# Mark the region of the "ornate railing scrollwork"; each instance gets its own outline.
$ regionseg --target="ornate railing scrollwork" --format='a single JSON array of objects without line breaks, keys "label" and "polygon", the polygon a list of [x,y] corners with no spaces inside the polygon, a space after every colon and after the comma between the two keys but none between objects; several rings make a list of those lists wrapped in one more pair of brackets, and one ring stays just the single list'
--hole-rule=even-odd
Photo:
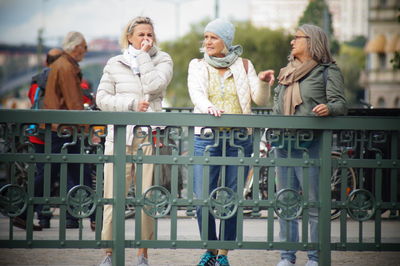
[{"label": "ornate railing scrollwork", "polygon": [[274,208],[276,215],[285,220],[293,220],[298,218],[302,214],[303,208],[303,198],[298,191],[291,189],[282,189],[277,193],[274,204]]},{"label": "ornate railing scrollwork", "polygon": [[364,221],[368,220],[374,216],[376,209],[376,203],[374,197],[371,192],[364,189],[356,189],[351,192],[346,201],[347,211],[350,217],[358,221]]},{"label": "ornate railing scrollwork", "polygon": [[97,196],[94,190],[88,186],[82,185],[78,185],[72,188],[71,188],[67,195],[67,209],[69,213],[73,216],[77,218],[85,218],[90,216],[94,212],[96,208]]},{"label": "ornate railing scrollwork", "polygon": [[232,217],[236,214],[238,207],[238,198],[237,193],[230,188],[226,187],[218,187],[211,192],[209,198],[209,209],[211,214],[215,217],[223,220],[228,219]]},{"label": "ornate railing scrollwork", "polygon": [[169,191],[165,187],[159,186],[152,186],[145,191],[143,195],[144,204],[143,207],[143,211],[148,215],[154,218],[160,218],[166,216],[170,212],[171,206],[171,195]]},{"label": "ornate railing scrollwork", "polygon": [[10,217],[15,217],[21,215],[25,210],[27,206],[27,200],[28,196],[24,189],[17,185],[8,184],[4,186],[0,189],[0,212],[4,215]]}]

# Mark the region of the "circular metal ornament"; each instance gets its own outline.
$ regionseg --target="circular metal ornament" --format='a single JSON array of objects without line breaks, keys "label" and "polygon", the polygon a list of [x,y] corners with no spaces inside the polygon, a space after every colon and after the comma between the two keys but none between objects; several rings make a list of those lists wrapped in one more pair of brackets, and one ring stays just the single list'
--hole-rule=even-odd
[{"label": "circular metal ornament", "polygon": [[231,188],[225,187],[220,187],[215,189],[210,193],[209,200],[209,209],[211,214],[215,217],[223,220],[228,219],[232,217],[236,214],[238,207],[237,193],[234,192]]},{"label": "circular metal ornament", "polygon": [[170,212],[171,206],[171,195],[169,191],[165,187],[159,186],[152,186],[145,191],[143,196],[144,202],[143,211],[148,215],[154,218],[160,218],[166,216]]},{"label": "circular metal ornament", "polygon": [[87,186],[83,185],[77,185],[70,189],[67,195],[67,209],[69,213],[73,216],[77,218],[87,218],[95,211],[97,199],[97,195],[93,189]]},{"label": "circular metal ornament", "polygon": [[17,185],[8,184],[4,186],[0,189],[0,212],[4,215],[10,217],[15,217],[21,215],[25,210],[27,206],[27,195],[23,188]]},{"label": "circular metal ornament", "polygon": [[368,220],[373,217],[376,210],[376,202],[371,192],[364,189],[356,189],[351,192],[346,201],[347,209],[349,216],[358,221],[364,221]]},{"label": "circular metal ornament", "polygon": [[277,216],[285,220],[293,220],[298,218],[301,214],[303,210],[303,199],[299,192],[292,189],[282,189],[277,193],[274,205],[274,209]]}]

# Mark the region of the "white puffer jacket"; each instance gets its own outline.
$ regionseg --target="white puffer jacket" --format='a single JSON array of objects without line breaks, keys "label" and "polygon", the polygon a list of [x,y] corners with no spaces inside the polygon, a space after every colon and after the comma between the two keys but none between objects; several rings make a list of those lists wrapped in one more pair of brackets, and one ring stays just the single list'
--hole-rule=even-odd
[{"label": "white puffer jacket", "polygon": [[[248,60],[248,69],[246,73],[242,58],[239,58],[229,67],[233,75],[238,97],[243,113],[244,114],[251,114],[251,103],[252,101],[258,105],[265,106],[269,100],[270,94],[270,86],[265,82],[260,80],[250,60]],[[189,63],[188,78],[188,83],[189,93],[194,106],[194,113],[208,113],[208,108],[215,105],[209,101],[209,96],[208,91],[209,87],[209,76],[207,68],[207,64],[204,60],[194,59]],[[196,135],[200,133],[201,128],[196,128],[195,131]]]},{"label": "white puffer jacket", "polygon": [[[173,68],[173,63],[171,58],[166,52],[158,51],[152,58],[147,52],[140,52],[137,56],[137,60],[140,72],[140,75],[134,75],[126,59],[121,55],[113,57],[109,60],[104,68],[102,77],[96,95],[96,102],[99,108],[104,111],[132,111],[136,110],[137,105],[140,100],[146,100],[150,102],[148,112],[158,112],[162,110],[162,102],[166,89],[172,78]],[[133,138],[133,124],[127,127],[126,145],[131,145]],[[106,140],[113,143],[113,126],[109,125]]]}]

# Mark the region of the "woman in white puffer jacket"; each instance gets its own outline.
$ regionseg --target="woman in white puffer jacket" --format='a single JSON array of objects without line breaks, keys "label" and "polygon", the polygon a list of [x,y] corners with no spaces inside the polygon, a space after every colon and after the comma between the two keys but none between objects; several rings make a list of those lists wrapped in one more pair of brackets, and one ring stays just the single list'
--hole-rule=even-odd
[{"label": "woman in white puffer jacket", "polygon": [[[173,71],[173,63],[171,57],[166,53],[161,51],[155,46],[156,40],[152,20],[147,17],[136,17],[126,26],[121,36],[121,46],[124,53],[110,59],[104,69],[103,74],[97,91],[96,102],[99,108],[104,111],[158,112],[162,110],[162,101],[167,87],[171,80]],[[128,125],[126,139],[126,155],[135,155],[140,144],[149,142],[148,138],[135,138],[133,130],[134,125]],[[104,205],[102,237],[103,240],[112,240],[112,205]],[[106,163],[104,167],[104,198],[113,198],[113,163]],[[142,240],[153,240],[154,219],[142,212]],[[142,175],[142,193],[152,185],[153,173],[153,164],[144,164]],[[113,126],[109,125],[105,146],[105,155],[112,155],[114,138]],[[137,265],[148,265],[148,259],[147,248],[139,248],[138,253],[138,260]],[[134,165],[127,162],[126,167],[126,193],[132,181]],[[112,249],[106,249],[106,257],[100,265],[112,265]],[[152,155],[152,149],[150,144],[142,147],[144,155]]]}]

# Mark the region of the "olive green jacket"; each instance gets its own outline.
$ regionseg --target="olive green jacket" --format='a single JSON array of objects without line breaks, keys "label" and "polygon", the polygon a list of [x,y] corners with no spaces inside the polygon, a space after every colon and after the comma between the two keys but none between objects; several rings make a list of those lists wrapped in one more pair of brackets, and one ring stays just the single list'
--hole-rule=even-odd
[{"label": "olive green jacket", "polygon": [[[317,66],[308,74],[304,78],[300,80],[300,91],[303,103],[296,107],[294,115],[299,116],[313,116],[314,114],[311,110],[318,104],[327,104],[331,116],[343,115],[347,114],[346,100],[344,96],[344,86],[343,77],[341,72],[337,65],[333,63],[328,64],[321,64]],[[278,85],[274,90],[274,99],[273,114],[283,114],[283,99],[286,86],[279,83]],[[324,69],[327,68],[326,73],[324,78]]]}]

